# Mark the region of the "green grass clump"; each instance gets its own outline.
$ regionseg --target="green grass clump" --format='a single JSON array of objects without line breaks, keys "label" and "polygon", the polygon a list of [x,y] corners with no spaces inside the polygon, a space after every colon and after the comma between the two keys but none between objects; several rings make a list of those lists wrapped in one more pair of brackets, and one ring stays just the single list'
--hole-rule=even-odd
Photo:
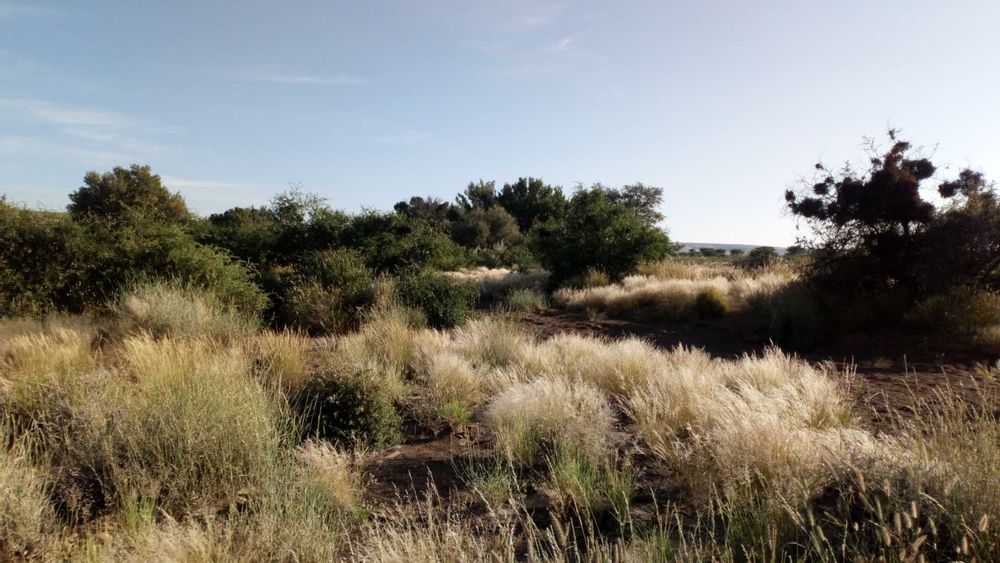
[{"label": "green grass clump", "polygon": [[728,312],[729,308],[729,300],[727,295],[717,288],[713,287],[707,287],[697,294],[695,305],[699,317],[707,319],[715,319],[720,318]]},{"label": "green grass clump", "polygon": [[513,310],[523,310],[542,309],[546,307],[548,303],[546,296],[538,290],[522,288],[513,290],[508,293],[505,299],[505,303],[508,309]]}]

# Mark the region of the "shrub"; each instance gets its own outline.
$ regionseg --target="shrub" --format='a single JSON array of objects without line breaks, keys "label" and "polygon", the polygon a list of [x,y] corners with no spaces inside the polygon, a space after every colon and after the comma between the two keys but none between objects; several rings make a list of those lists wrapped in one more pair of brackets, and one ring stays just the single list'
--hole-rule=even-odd
[{"label": "shrub", "polygon": [[212,293],[175,281],[161,281],[141,284],[126,290],[111,306],[112,311],[124,331],[144,331],[156,337],[178,337],[191,338],[203,336],[218,339],[234,339],[254,333],[260,325],[258,320],[222,302]]},{"label": "shrub", "polygon": [[362,257],[356,251],[340,249],[317,252],[307,256],[291,277],[284,301],[284,322],[313,334],[338,332],[357,327],[365,311],[373,305],[376,295],[376,281],[372,272],[366,266]]},{"label": "shrub", "polygon": [[793,282],[772,291],[753,293],[748,298],[743,322],[749,323],[747,331],[768,338],[780,345],[798,349],[808,349],[813,346],[827,333],[821,318],[821,300],[814,289],[801,282]]},{"label": "shrub", "polygon": [[375,375],[365,370],[349,371],[337,371],[328,369],[316,375],[304,388],[294,402],[302,418],[306,436],[330,440],[338,444],[350,446],[359,445],[378,447],[395,443],[401,439],[401,419],[393,403],[391,393],[380,383]]},{"label": "shrub", "polygon": [[708,287],[698,293],[695,304],[699,317],[710,319],[722,318],[729,309],[729,300],[726,294],[714,287]]},{"label": "shrub", "polygon": [[662,230],[648,223],[618,196],[618,192],[601,186],[595,186],[588,189],[580,189],[572,197],[564,217],[535,227],[533,234],[535,248],[543,263],[552,273],[552,281],[558,284],[583,273],[589,268],[601,269],[613,279],[620,279],[642,262],[664,258],[671,250],[670,240]]},{"label": "shrub", "polygon": [[505,299],[505,303],[508,308],[512,310],[521,310],[542,309],[547,306],[547,298],[543,293],[537,290],[527,289],[515,289],[509,293]]},{"label": "shrub", "polygon": [[156,278],[164,274],[169,275],[181,280],[187,285],[201,288],[212,295],[220,303],[250,316],[259,316],[267,304],[268,299],[252,279],[251,273],[244,264],[233,260],[229,255],[222,251],[183,239],[180,243],[169,250],[167,271],[162,273],[146,272],[148,277]]},{"label": "shrub", "polygon": [[952,335],[959,333],[963,335],[971,335],[982,329],[1000,324],[1000,293],[968,287],[955,287],[946,292],[931,296],[920,302],[905,316],[907,320],[920,328],[933,333]]},{"label": "shrub", "polygon": [[403,304],[422,310],[426,315],[428,323],[434,328],[452,328],[464,322],[479,293],[478,288],[471,284],[453,281],[443,274],[424,271],[402,276],[398,284],[399,297]]}]

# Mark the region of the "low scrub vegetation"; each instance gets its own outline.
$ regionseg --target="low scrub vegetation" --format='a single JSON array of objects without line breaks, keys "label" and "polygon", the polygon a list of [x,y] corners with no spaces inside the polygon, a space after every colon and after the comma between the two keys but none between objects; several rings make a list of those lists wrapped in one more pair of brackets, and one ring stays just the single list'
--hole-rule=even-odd
[{"label": "low scrub vegetation", "polygon": [[[955,400],[875,433],[854,410],[849,376],[833,365],[813,365],[777,350],[725,361],[686,347],[663,351],[640,339],[612,340],[565,334],[542,340],[499,316],[480,317],[447,332],[426,327],[401,308],[389,306],[370,313],[357,331],[339,339],[309,341],[297,333],[232,332],[219,339],[213,324],[185,324],[185,331],[102,331],[99,322],[121,327],[131,313],[121,308],[112,319],[4,320],[0,396],[4,441],[0,449],[1,531],[5,558],[180,558],[302,560],[411,558],[469,560],[496,557],[567,561],[586,555],[600,559],[868,559],[889,556],[990,559],[1000,547],[993,522],[1000,510],[991,491],[1000,469],[999,427],[993,415]],[[486,455],[459,472],[474,498],[492,508],[484,521],[433,493],[417,504],[368,494],[372,472],[393,455],[385,448],[425,432],[462,432],[468,424],[481,424]],[[638,509],[643,490],[668,485],[675,491],[668,501]],[[172,299],[187,299],[191,292],[174,286]]]},{"label": "low scrub vegetation", "polygon": [[980,173],[965,171],[938,186],[944,205],[922,200],[921,183],[932,179],[935,167],[892,134],[893,147],[874,156],[868,171],[817,169],[818,181],[786,196],[790,212],[813,227],[813,237],[784,258],[766,246],[732,258],[705,247],[703,259],[681,259],[660,224],[661,189],[644,185],[580,187],[570,195],[535,178],[470,184],[453,203],[414,197],[387,212],[344,213],[293,189],[267,204],[199,218],[145,166],[88,174],[64,213],[34,211],[0,202],[0,560],[569,561],[996,560],[1000,554],[996,484],[1000,476],[1000,429],[996,409],[972,402],[970,388],[987,395],[996,385],[995,357],[977,367],[975,384],[906,406],[872,423],[849,365],[807,362],[772,345],[755,354],[720,358],[684,345],[666,349],[634,336],[615,340],[542,327],[538,335],[516,322],[547,320],[524,312],[552,304],[590,314],[654,321],[695,321],[782,345],[804,346],[856,331],[917,329],[921,338],[984,346],[1000,346],[996,192]]}]

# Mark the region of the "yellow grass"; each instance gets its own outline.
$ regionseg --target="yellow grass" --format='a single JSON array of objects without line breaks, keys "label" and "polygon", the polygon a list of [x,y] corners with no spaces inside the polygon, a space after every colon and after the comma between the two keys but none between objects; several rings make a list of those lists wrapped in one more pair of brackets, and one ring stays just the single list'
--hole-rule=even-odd
[{"label": "yellow grass", "polygon": [[540,379],[527,383],[515,384],[494,398],[486,412],[486,419],[496,438],[498,447],[514,462],[529,465],[557,452],[572,452],[589,460],[600,461],[606,453],[608,437],[614,423],[614,415],[608,402],[597,389],[583,383],[571,384],[563,380]]},{"label": "yellow grass", "polygon": [[466,269],[444,273],[455,281],[468,282],[479,286],[482,293],[495,297],[501,297],[515,289],[525,289],[542,290],[547,282],[549,275],[545,270],[531,270],[522,272],[503,268],[495,268],[477,267],[479,268]]},{"label": "yellow grass", "polygon": [[573,309],[582,309],[615,317],[626,317],[642,319],[679,319],[697,315],[696,304],[699,295],[708,292],[717,292],[726,297],[731,309],[743,310],[754,300],[765,299],[781,290],[797,278],[787,266],[778,265],[766,270],[747,272],[727,264],[698,264],[679,261],[665,261],[645,265],[639,269],[640,274],[627,277],[619,283],[597,287],[580,289],[562,288],[553,295],[553,302],[560,306]]}]

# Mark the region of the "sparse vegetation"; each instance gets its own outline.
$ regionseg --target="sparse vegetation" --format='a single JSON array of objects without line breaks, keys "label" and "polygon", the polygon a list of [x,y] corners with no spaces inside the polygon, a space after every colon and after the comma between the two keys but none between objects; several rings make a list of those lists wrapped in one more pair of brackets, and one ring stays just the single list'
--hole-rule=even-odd
[{"label": "sparse vegetation", "polygon": [[[777,346],[808,346],[846,330],[901,322],[931,344],[950,339],[970,347],[1000,346],[1000,298],[997,297],[997,195],[979,173],[940,184],[940,209],[920,198],[920,183],[932,178],[933,166],[897,139],[866,173],[823,174],[808,195],[789,193],[791,211],[816,227],[815,243],[781,257],[770,246],[743,254],[704,247],[682,260],[660,226],[662,189],[643,185],[582,187],[567,199],[561,189],[525,177],[498,190],[492,181],[470,184],[453,203],[416,197],[396,205],[393,213],[333,211],[319,198],[295,190],[277,196],[267,207],[234,209],[203,219],[145,166],[88,174],[66,213],[35,212],[0,201],[0,560],[537,561],[993,560],[1000,554],[1000,477],[996,358],[968,352],[970,382],[899,400],[901,385],[859,379],[852,364],[804,361]],[[677,326],[712,330],[755,352],[720,357],[717,350],[664,345]],[[552,329],[546,307],[591,333]],[[601,317],[649,321],[648,339],[628,335],[643,324]],[[871,370],[891,370],[892,359],[870,360]],[[615,340],[600,331],[610,325],[628,328]]]}]

